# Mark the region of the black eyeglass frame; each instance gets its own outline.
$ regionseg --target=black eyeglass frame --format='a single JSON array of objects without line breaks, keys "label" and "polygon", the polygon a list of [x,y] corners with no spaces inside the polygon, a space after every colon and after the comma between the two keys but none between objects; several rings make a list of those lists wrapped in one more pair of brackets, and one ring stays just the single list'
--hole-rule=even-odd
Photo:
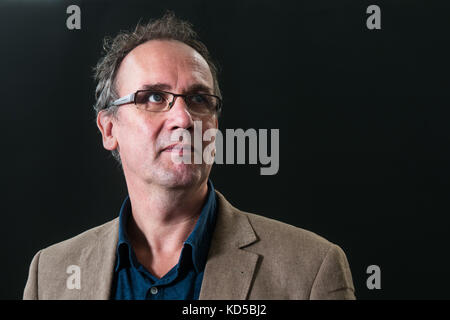
[{"label": "black eyeglass frame", "polygon": [[171,92],[160,90],[155,90],[150,89],[146,90],[137,90],[136,92],[129,94],[114,101],[108,108],[121,106],[126,104],[133,103],[137,106],[136,99],[139,92],[163,93],[172,95],[173,97],[172,101],[168,103],[168,107],[167,110],[157,111],[148,111],[151,112],[166,112],[170,110],[175,103],[175,102],[178,97],[182,97],[188,107],[189,107],[189,103],[187,102],[186,98],[198,95],[215,97],[218,101],[215,112],[220,113],[222,109],[222,100],[219,96],[211,94],[202,93],[182,94],[176,94]]}]

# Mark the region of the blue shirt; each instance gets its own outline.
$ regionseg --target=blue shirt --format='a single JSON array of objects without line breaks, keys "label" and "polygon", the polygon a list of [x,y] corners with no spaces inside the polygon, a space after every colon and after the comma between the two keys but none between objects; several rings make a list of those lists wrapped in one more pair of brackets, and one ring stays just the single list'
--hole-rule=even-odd
[{"label": "blue shirt", "polygon": [[184,243],[178,262],[169,272],[159,279],[150,273],[137,259],[128,238],[126,226],[131,214],[131,205],[128,195],[122,205],[119,218],[119,237],[116,256],[116,261],[111,298],[118,300],[198,300],[210,243],[216,220],[216,196],[212,182],[208,179],[208,191],[206,200],[196,224],[192,232]]}]

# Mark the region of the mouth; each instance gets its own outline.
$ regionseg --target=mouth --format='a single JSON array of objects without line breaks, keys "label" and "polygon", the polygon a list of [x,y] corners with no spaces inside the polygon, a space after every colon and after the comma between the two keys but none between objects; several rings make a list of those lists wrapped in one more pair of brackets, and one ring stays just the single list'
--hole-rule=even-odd
[{"label": "mouth", "polygon": [[192,145],[186,144],[181,144],[177,143],[168,146],[163,149],[162,152],[176,152],[181,154],[188,153],[192,153],[194,152],[194,148]]}]

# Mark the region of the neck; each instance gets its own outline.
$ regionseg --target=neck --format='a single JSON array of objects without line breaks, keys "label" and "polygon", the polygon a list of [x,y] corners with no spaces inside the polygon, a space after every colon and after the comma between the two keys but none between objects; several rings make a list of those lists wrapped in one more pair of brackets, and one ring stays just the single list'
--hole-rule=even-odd
[{"label": "neck", "polygon": [[184,242],[192,231],[197,221],[206,198],[208,189],[206,180],[202,183],[188,188],[181,188],[173,189],[152,185],[138,186],[131,184],[127,184],[132,210],[132,218],[127,228],[131,243],[136,250],[148,251],[154,255],[159,254],[168,254],[180,251]]}]

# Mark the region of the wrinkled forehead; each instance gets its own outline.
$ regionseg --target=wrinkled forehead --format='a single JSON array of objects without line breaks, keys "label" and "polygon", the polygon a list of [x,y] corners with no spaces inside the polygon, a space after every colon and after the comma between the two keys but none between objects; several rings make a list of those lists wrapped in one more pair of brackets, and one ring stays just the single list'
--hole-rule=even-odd
[{"label": "wrinkled forehead", "polygon": [[123,60],[119,68],[116,79],[116,87],[121,95],[130,93],[140,89],[145,85],[150,85],[156,83],[165,83],[169,85],[171,90],[182,91],[190,87],[197,85],[208,87],[213,91],[213,78],[209,66],[204,58],[195,50],[191,47],[181,42],[172,40],[151,40],[133,49]]}]

